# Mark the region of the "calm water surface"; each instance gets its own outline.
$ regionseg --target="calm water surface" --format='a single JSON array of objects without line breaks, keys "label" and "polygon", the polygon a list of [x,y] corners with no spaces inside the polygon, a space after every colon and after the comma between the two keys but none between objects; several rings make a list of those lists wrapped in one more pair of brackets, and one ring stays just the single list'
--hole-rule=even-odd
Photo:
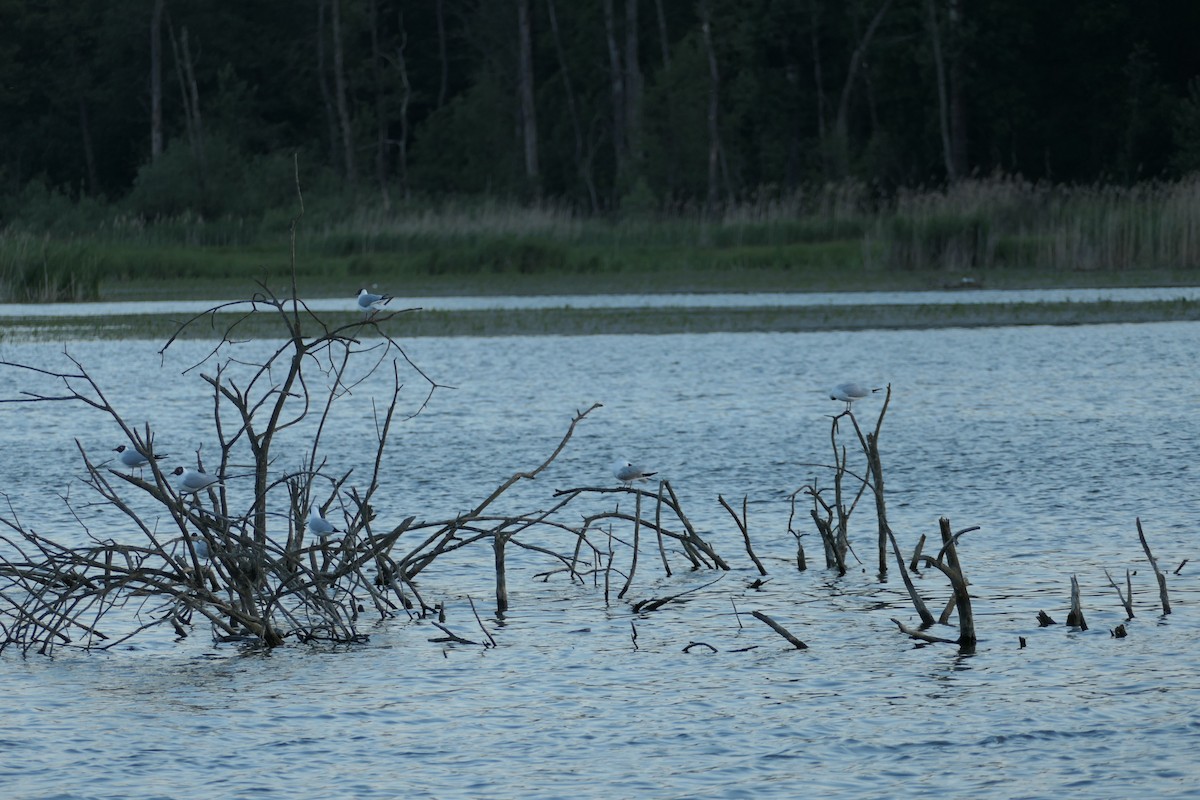
[{"label": "calm water surface", "polygon": [[[575,411],[601,401],[552,468],[502,501],[506,511],[548,507],[555,489],[612,485],[609,465],[619,454],[659,469],[675,486],[692,521],[735,569],[715,585],[651,614],[633,615],[631,603],[701,586],[719,575],[683,572],[666,579],[643,564],[627,599],[605,603],[603,589],[532,578],[552,565],[528,555],[515,558],[508,616],[483,618],[498,648],[434,644],[435,627],[401,618],[367,626],[369,644],[329,651],[291,645],[266,655],[210,644],[203,630],[181,644],[153,637],[112,653],[0,658],[0,685],[8,702],[0,729],[0,782],[5,796],[26,798],[389,797],[1196,797],[1200,791],[1198,491],[1194,454],[1200,439],[1194,358],[1200,323],[830,333],[418,339],[408,354],[441,384],[424,413],[396,428],[377,509],[381,519],[443,519],[470,508],[513,472],[536,466],[554,449]],[[847,378],[894,387],[881,440],[892,525],[907,551],[946,514],[956,527],[981,526],[959,545],[973,590],[980,645],[972,656],[947,645],[921,646],[899,635],[889,619],[916,620],[896,575],[881,585],[872,566],[871,510],[862,508],[852,522],[852,540],[866,563],[841,578],[821,568],[815,535],[804,537],[812,569],[796,572],[787,496],[808,482],[829,483],[831,385]],[[121,442],[114,424],[76,405],[2,405],[0,487],[25,524],[75,543],[86,537],[62,497],[97,538],[128,536],[117,517],[89,505],[75,442],[99,457]],[[186,342],[159,364],[157,342],[67,342],[130,423],[152,422],[160,450],[182,460],[216,452],[207,392],[197,375],[180,373],[211,345]],[[482,639],[467,599],[487,609],[491,552],[482,549],[422,574],[423,595],[447,602],[447,624],[467,638]],[[363,386],[342,404],[325,452],[339,469],[369,467],[373,396],[387,391],[383,382]],[[1138,516],[1164,568],[1191,560],[1170,582],[1174,612],[1165,618],[1133,523]],[[0,343],[0,359],[64,369],[63,343]],[[750,534],[771,575],[763,587],[717,494],[749,507]],[[1072,574],[1080,579],[1090,631],[1037,627],[1037,611],[1065,620]],[[1136,615],[1124,640],[1108,635],[1125,617],[1103,570],[1120,579],[1133,569]],[[42,377],[0,369],[0,397],[55,388]],[[773,616],[810,645],[798,652],[748,614],[757,608]],[[948,596],[942,581],[929,574],[916,580],[936,609]],[[413,411],[425,397],[418,376],[408,374],[402,403]],[[859,418],[873,425],[881,401],[863,401]],[[248,361],[266,352],[266,343],[241,348]]]}]

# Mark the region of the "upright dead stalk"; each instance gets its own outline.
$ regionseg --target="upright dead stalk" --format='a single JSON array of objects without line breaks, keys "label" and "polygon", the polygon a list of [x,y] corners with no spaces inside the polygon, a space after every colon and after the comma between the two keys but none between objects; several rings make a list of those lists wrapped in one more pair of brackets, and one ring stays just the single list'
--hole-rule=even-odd
[{"label": "upright dead stalk", "polygon": [[[958,614],[959,636],[956,641],[963,649],[973,649],[977,641],[967,580],[957,553],[956,540],[965,533],[977,528],[969,528],[955,533],[951,532],[950,521],[943,516],[939,521],[939,528],[943,543],[943,547],[936,558],[928,556],[922,556],[923,563],[940,571],[949,579],[953,590],[951,601]],[[910,630],[897,621],[893,619],[903,632],[916,636]],[[946,641],[930,635],[916,637],[934,641]]]},{"label": "upright dead stalk", "polygon": [[1082,610],[1080,586],[1076,575],[1071,575],[1071,608],[1067,618],[1066,624],[1084,631],[1089,630]]},{"label": "upright dead stalk", "polygon": [[1121,588],[1113,579],[1110,573],[1105,568],[1105,574],[1110,583],[1117,592],[1120,600],[1127,613],[1127,619],[1130,620],[1134,618],[1134,612],[1132,606],[1132,598],[1131,575],[1130,570],[1126,569],[1126,582],[1127,592],[1123,592]]},{"label": "upright dead stalk", "polygon": [[1151,551],[1141,525],[1140,518],[1136,518],[1136,523],[1139,539],[1150,563],[1153,569],[1159,589],[1161,606],[1163,615],[1168,615],[1172,612],[1167,590],[1166,577],[1164,573],[1159,569],[1157,562]]},{"label": "upright dead stalk", "polygon": [[738,527],[743,538],[747,553],[755,565],[760,575],[764,576],[768,574],[765,568],[754,552],[748,532],[748,515],[747,508],[748,498],[744,497],[741,517],[736,513],[723,496],[718,495],[718,500],[733,519]]}]

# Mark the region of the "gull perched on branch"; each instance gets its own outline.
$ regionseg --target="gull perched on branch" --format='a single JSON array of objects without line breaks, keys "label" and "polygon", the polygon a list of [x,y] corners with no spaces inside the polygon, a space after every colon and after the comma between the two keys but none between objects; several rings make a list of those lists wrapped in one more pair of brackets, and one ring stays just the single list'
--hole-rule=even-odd
[{"label": "gull perched on branch", "polygon": [[373,312],[377,311],[393,299],[392,295],[371,293],[365,288],[360,288],[357,300],[359,308],[366,312]]},{"label": "gull perched on branch", "polygon": [[850,411],[853,403],[857,400],[867,397],[872,393],[880,391],[880,388],[870,388],[859,383],[853,382],[846,382],[838,385],[831,390],[830,397],[831,400],[841,401],[846,403],[846,411]]},{"label": "gull perched on branch", "polygon": [[[149,457],[136,449],[123,444],[113,449],[118,453],[118,458],[122,464],[129,467],[140,469],[146,466],[149,462]],[[153,456],[155,460],[160,460],[167,457],[166,454]]]},{"label": "gull perched on branch", "polygon": [[340,532],[334,525],[322,516],[317,505],[313,504],[310,509],[310,513],[307,520],[307,527],[309,532],[323,539],[334,533]]},{"label": "gull perched on branch", "polygon": [[215,485],[221,485],[221,479],[196,470],[189,469],[179,466],[171,474],[179,476],[176,485],[180,494],[191,493],[196,493]]},{"label": "gull perched on branch", "polygon": [[635,481],[645,481],[658,473],[656,472],[649,472],[627,460],[619,459],[613,466],[614,473],[619,482],[623,484],[630,485]]}]

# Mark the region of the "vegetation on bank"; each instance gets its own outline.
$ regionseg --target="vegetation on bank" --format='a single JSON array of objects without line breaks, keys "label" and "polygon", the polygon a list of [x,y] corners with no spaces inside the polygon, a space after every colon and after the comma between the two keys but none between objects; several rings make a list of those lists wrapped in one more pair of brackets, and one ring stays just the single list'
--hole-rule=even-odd
[{"label": "vegetation on bank", "polygon": [[[940,304],[765,307],[667,307],[601,308],[571,307],[450,310],[397,307],[383,329],[390,335],[407,340],[417,337],[487,336],[693,334],[721,332],[744,333],[964,328],[1041,325],[1076,325],[1154,322],[1200,321],[1200,301],[1178,298],[1172,300],[1073,302],[971,302]],[[114,339],[160,339],[173,335],[180,325],[178,315],[144,314],[140,315],[70,316],[0,319],[0,342]],[[225,334],[230,315],[217,315],[209,325],[193,325],[180,334],[181,338],[217,340]],[[273,335],[270,314],[253,314],[237,322],[238,335],[262,338]],[[351,326],[364,320],[358,311],[322,312],[321,317],[337,326]]]},{"label": "vegetation on bank", "polygon": [[[1191,284],[1200,272],[1200,173],[1184,179],[1131,186],[1054,186],[1007,178],[965,181],[946,188],[901,191],[884,197],[859,183],[830,184],[778,198],[730,207],[718,215],[638,213],[614,218],[582,217],[558,206],[481,201],[385,209],[361,204],[339,204],[331,194],[311,196],[297,240],[297,278],[311,296],[333,295],[364,283],[405,286],[410,293],[451,293],[611,291],[788,291],[942,287],[968,280],[986,286]],[[260,214],[207,219],[190,213],[147,221],[118,207],[71,201],[53,193],[31,193],[20,219],[0,231],[0,299],[11,301],[85,300],[133,294],[153,295],[182,283],[244,287],[255,280],[274,281],[290,275],[288,233],[293,208],[271,208]]]}]

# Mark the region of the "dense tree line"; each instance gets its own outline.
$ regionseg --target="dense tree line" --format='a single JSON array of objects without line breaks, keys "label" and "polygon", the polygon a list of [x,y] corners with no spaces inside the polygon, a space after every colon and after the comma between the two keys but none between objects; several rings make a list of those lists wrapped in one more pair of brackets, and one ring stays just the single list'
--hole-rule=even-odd
[{"label": "dense tree line", "polygon": [[476,194],[564,201],[581,210],[701,207],[772,196],[817,182],[855,178],[881,187],[925,185],[998,172],[1061,182],[1131,182],[1200,168],[1200,4],[1192,0],[629,0],[44,0],[0,0],[0,187],[9,198],[36,184],[71,196],[129,201],[140,214],[235,211],[238,201],[270,204],[272,186],[285,192],[292,152],[331,185],[389,204],[403,199]]}]

